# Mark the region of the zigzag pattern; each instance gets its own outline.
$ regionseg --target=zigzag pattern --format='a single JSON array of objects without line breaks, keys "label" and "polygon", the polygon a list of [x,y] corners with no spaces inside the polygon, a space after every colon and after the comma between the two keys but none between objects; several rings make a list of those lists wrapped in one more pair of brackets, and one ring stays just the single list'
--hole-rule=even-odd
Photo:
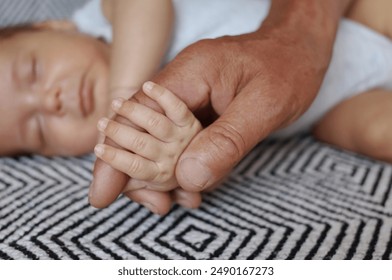
[{"label": "zigzag pattern", "polygon": [[41,21],[43,20],[52,19],[67,18],[72,15],[74,9],[82,5],[88,0],[15,0],[0,0],[0,26],[4,26]]},{"label": "zigzag pattern", "polygon": [[[38,156],[13,158],[0,158],[0,259],[392,259],[392,228],[391,210],[392,169],[390,165],[341,151],[321,144],[308,137],[281,141],[266,141],[254,149],[239,165],[218,190],[204,196],[204,202],[198,210],[188,210],[175,206],[166,217],[154,216],[142,207],[122,197],[105,210],[95,210],[88,205],[87,196],[94,156],[75,158],[46,158]],[[0,26],[69,16],[74,8],[82,4],[87,0],[0,0]]]},{"label": "zigzag pattern", "polygon": [[107,209],[95,210],[88,205],[87,196],[94,156],[75,158],[46,158],[38,156],[0,159],[0,258],[5,259],[390,259],[392,254],[391,186],[392,182],[392,166],[353,154],[349,154],[321,144],[308,137],[282,141],[267,141],[254,149],[238,166],[220,188],[204,197],[204,201],[199,210],[189,210],[175,206],[167,216],[161,217],[152,214],[137,204],[122,197]]}]

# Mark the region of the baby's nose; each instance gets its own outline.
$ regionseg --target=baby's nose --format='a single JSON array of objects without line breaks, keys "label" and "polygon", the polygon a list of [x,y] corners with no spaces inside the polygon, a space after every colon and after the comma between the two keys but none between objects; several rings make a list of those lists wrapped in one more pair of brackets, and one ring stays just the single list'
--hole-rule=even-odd
[{"label": "baby's nose", "polygon": [[43,110],[47,113],[56,114],[61,114],[62,110],[61,91],[61,89],[56,87],[51,89],[44,93],[44,95],[42,99],[42,106]]}]

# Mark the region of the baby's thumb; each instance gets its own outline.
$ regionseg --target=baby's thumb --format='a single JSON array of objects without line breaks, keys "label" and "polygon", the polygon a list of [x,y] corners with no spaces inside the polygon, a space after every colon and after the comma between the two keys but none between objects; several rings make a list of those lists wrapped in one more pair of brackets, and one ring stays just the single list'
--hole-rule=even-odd
[{"label": "baby's thumb", "polygon": [[180,158],[176,168],[176,175],[179,185],[184,189],[188,191],[201,191],[213,187],[224,179],[233,168],[245,155],[248,150],[241,135],[230,123],[218,120],[207,128],[200,132],[192,141]]}]

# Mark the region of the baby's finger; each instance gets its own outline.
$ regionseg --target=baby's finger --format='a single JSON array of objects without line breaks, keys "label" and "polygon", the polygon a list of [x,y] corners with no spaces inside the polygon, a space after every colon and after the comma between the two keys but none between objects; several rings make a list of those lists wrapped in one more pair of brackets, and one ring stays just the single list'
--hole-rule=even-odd
[{"label": "baby's finger", "polygon": [[116,98],[112,103],[112,107],[115,112],[121,116],[126,118],[133,123],[149,132],[153,136],[163,141],[168,141],[173,133],[174,127],[173,123],[164,115],[148,107],[133,101],[127,101],[120,98]]},{"label": "baby's finger", "polygon": [[98,123],[98,130],[111,139],[117,144],[122,147],[139,155],[145,158],[155,161],[158,159],[160,148],[161,143],[157,139],[146,133],[140,131],[132,127],[110,120],[106,118],[102,118]]},{"label": "baby's finger", "polygon": [[167,117],[171,120],[178,126],[186,126],[191,124],[194,122],[195,118],[185,103],[169,90],[159,85],[149,81],[143,84],[143,90],[147,96],[156,101],[161,107],[164,111]]},{"label": "baby's finger", "polygon": [[160,171],[158,167],[155,162],[146,159],[136,154],[131,153],[124,150],[115,148],[104,144],[99,144],[95,146],[94,151],[97,157],[101,159],[107,163],[115,169],[120,171],[124,173],[133,178],[141,180],[153,181]]}]

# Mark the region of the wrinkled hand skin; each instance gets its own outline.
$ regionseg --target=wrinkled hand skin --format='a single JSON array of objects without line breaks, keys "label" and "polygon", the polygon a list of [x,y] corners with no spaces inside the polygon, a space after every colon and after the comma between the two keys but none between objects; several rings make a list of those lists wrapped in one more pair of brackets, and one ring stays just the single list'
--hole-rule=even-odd
[{"label": "wrinkled hand skin", "polygon": [[[105,207],[114,201],[122,192],[130,198],[144,205],[155,213],[163,215],[169,211],[174,200],[185,207],[198,207],[201,201],[200,192],[214,187],[227,176],[235,165],[258,143],[276,129],[289,125],[307,109],[316,95],[320,86],[329,62],[338,20],[350,1],[291,1],[277,0],[272,2],[271,12],[262,27],[256,32],[238,36],[227,36],[216,39],[199,41],[184,50],[152,80],[169,89],[181,98],[193,112],[202,112],[212,117],[210,124],[196,136],[181,156],[176,167],[176,175],[180,188],[172,193],[159,193],[152,190],[127,191],[128,176],[115,171],[98,159],[94,171],[94,180],[90,190],[90,203],[97,208]],[[137,100],[155,107],[141,92],[136,95]]]}]

